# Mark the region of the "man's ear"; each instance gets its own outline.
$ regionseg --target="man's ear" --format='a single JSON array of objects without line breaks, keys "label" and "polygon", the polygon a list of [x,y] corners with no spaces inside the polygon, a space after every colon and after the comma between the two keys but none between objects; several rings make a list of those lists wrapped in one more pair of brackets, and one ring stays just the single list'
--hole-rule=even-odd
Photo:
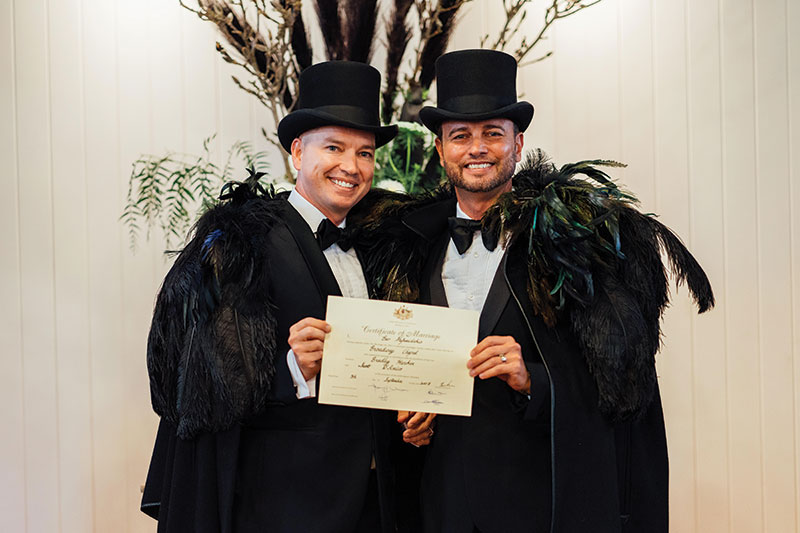
[{"label": "man's ear", "polygon": [[522,158],[522,151],[524,143],[524,136],[522,132],[519,132],[515,138],[515,156],[516,162],[520,162]]},{"label": "man's ear", "polygon": [[303,144],[301,139],[298,137],[292,141],[290,154],[291,152],[292,162],[295,170],[299,171],[301,167],[302,154]]},{"label": "man's ear", "polygon": [[437,136],[435,139],[435,147],[439,156],[440,161],[440,165],[444,168],[445,164],[443,156],[443,144],[441,138]]}]

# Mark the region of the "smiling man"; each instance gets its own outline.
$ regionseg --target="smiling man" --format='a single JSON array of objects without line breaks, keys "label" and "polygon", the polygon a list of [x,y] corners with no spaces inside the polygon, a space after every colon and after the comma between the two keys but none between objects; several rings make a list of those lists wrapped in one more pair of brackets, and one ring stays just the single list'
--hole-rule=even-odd
[{"label": "smiling man", "polygon": [[663,249],[679,278],[686,281],[702,312],[713,305],[712,290],[701,268],[669,229],[634,208],[635,199],[619,190],[590,160],[556,169],[541,153],[533,154],[515,176],[515,166],[522,159],[523,133],[533,118],[533,105],[516,99],[516,61],[505,53],[489,50],[464,50],[441,55],[436,64],[438,106],[421,109],[420,120],[438,136],[434,142],[451,187],[387,211],[402,223],[391,222],[393,258],[388,261],[379,294],[391,299],[418,295],[420,302],[480,311],[479,339],[463,370],[475,379],[471,417],[439,416],[422,473],[422,510],[425,532],[667,533],[668,476],[666,438],[654,362],[661,338],[659,318],[667,303],[667,280],[659,249]]},{"label": "smiling man", "polygon": [[[175,262],[158,296],[148,347],[148,361],[154,410],[162,417],[141,509],[159,520],[159,531],[223,532],[290,532],[395,531],[391,471],[388,457],[389,439],[395,413],[317,404],[315,396],[324,336],[331,328],[323,320],[328,295],[368,298],[369,291],[358,254],[345,237],[348,211],[368,193],[373,177],[375,149],[394,138],[396,126],[380,126],[378,111],[380,73],[366,64],[334,61],[314,65],[300,74],[298,106],[278,126],[278,137],[297,171],[296,188],[287,196],[262,194],[253,175],[247,182],[229,187],[220,204],[200,218],[194,236]],[[408,441],[425,445],[431,432],[422,424],[405,432]]]}]

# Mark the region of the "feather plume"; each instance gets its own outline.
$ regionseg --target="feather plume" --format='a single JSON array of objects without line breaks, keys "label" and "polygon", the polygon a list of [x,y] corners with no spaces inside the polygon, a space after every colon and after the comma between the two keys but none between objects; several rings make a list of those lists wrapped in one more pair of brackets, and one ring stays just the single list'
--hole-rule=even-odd
[{"label": "feather plume", "polygon": [[275,370],[276,323],[270,301],[268,280],[261,267],[267,261],[264,235],[280,217],[270,194],[259,188],[258,182],[246,182],[226,186],[227,198],[203,215],[194,228],[194,236],[180,253],[165,279],[157,299],[148,342],[147,356],[153,409],[176,427],[180,438],[189,438],[205,431],[221,431],[262,408]]},{"label": "feather plume", "polygon": [[307,35],[301,10],[297,9],[294,13],[294,20],[292,28],[292,33],[291,44],[298,66],[301,71],[311,65],[313,61],[313,52]]},{"label": "feather plume", "polygon": [[339,0],[315,0],[315,6],[328,60],[339,60],[344,59],[344,43],[342,37],[342,26],[340,12]]},{"label": "feather plume", "polygon": [[366,276],[373,281],[373,297],[381,299],[397,301],[416,301],[419,296],[419,281],[418,276],[424,264],[429,244],[407,228],[402,221],[405,215],[419,208],[452,196],[452,190],[448,186],[414,196],[377,189],[372,190],[348,213],[348,227],[358,228],[353,235],[355,247],[362,251],[363,265]]},{"label": "feather plume", "polygon": [[423,89],[429,88],[435,77],[435,61],[446,51],[451,34],[456,22],[456,17],[460,8],[464,4],[464,0],[439,0],[439,12],[436,23],[436,30],[424,45],[420,55],[420,64],[421,68],[420,79],[420,84]]},{"label": "feather plume", "polygon": [[342,31],[342,37],[345,43],[344,48],[343,58],[352,61],[369,63],[371,57],[377,18],[377,0],[345,0],[345,10],[346,15],[343,20]]},{"label": "feather plume", "polygon": [[403,57],[411,38],[411,29],[406,20],[414,0],[395,0],[387,24],[387,52],[386,65],[384,74],[385,86],[382,96],[382,118],[384,123],[389,123],[394,112],[394,103],[397,87],[399,68],[402,62]]}]

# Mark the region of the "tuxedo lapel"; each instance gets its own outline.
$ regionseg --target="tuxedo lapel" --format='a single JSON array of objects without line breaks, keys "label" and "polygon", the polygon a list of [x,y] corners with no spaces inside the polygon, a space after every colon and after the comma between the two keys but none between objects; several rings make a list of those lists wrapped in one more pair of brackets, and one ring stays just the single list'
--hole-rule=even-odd
[{"label": "tuxedo lapel", "polygon": [[310,271],[324,303],[329,295],[341,296],[341,290],[328,263],[307,223],[295,209],[287,201],[284,208],[286,226],[297,244],[306,266]]},{"label": "tuxedo lapel", "polygon": [[510,292],[507,285],[504,274],[507,256],[505,253],[495,274],[480,315],[479,324],[479,339],[482,339],[490,335],[494,329],[503,311],[510,296]]},{"label": "tuxedo lapel", "polygon": [[423,272],[423,283],[427,285],[428,295],[428,300],[431,304],[445,307],[449,306],[442,278],[443,263],[450,240],[449,235],[445,233],[436,244],[433,248],[433,252],[431,256],[434,260],[429,262]]},{"label": "tuxedo lapel", "polygon": [[428,205],[405,216],[402,223],[431,244],[431,252],[420,276],[420,302],[443,306],[448,305],[441,276],[444,258],[450,238],[447,229],[447,217],[455,214],[456,198],[452,198]]}]

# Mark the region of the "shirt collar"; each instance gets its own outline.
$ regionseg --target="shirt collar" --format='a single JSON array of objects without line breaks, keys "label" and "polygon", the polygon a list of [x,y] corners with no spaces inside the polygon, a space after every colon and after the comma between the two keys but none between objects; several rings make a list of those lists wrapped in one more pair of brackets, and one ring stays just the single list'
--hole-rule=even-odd
[{"label": "shirt collar", "polygon": [[467,219],[471,219],[461,208],[459,203],[456,203],[456,218]]},{"label": "shirt collar", "polygon": [[[327,218],[320,210],[294,189],[289,195],[288,201],[308,224],[312,232],[316,232],[317,229],[321,221]],[[346,224],[346,219],[337,227],[344,228]]]}]

